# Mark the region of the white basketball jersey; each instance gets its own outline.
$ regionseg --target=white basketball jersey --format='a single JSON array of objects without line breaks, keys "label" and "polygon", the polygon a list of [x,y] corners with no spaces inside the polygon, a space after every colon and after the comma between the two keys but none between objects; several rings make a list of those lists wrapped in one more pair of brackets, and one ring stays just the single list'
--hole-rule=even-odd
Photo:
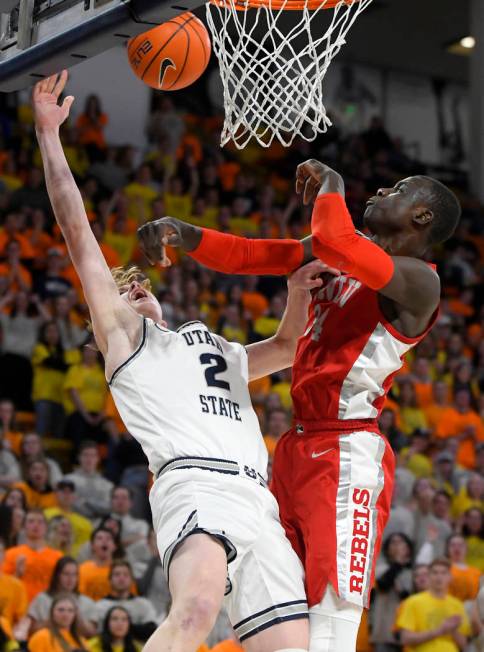
[{"label": "white basketball jersey", "polygon": [[248,389],[248,362],[246,349],[238,343],[230,343],[220,336],[211,333],[203,323],[197,321],[184,324],[175,332],[164,329],[149,319],[144,319],[140,346],[113,374],[110,383],[112,394],[121,417],[128,430],[142,446],[152,472],[156,474],[164,464],[178,457],[204,457],[235,461],[254,469],[267,479],[267,451],[261,435],[258,419],[253,409]]}]

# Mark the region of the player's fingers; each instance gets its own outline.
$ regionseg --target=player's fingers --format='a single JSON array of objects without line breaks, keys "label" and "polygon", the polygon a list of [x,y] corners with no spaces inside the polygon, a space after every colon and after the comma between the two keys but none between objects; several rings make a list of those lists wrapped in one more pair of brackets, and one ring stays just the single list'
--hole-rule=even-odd
[{"label": "player's fingers", "polygon": [[296,171],[296,193],[299,194],[303,191],[306,180],[308,176],[308,173],[306,169],[306,163],[302,163],[297,166]]},{"label": "player's fingers", "polygon": [[313,183],[314,183],[312,177],[308,177],[306,180],[304,187],[303,202],[306,206],[307,205],[311,202],[314,192]]},{"label": "player's fingers", "polygon": [[56,74],[47,78],[46,83],[46,88],[45,92],[52,93],[55,87],[57,80],[57,74]]},{"label": "player's fingers", "polygon": [[311,290],[322,286],[323,285],[323,281],[320,277],[312,279],[308,279],[307,283],[306,285],[308,290]]},{"label": "player's fingers", "polygon": [[56,81],[56,82],[52,91],[53,95],[57,98],[59,98],[65,87],[67,82],[68,77],[67,70],[62,70]]},{"label": "player's fingers", "polygon": [[67,96],[64,100],[62,104],[62,108],[64,109],[66,113],[66,118],[69,114],[70,110],[75,98],[72,96]]},{"label": "player's fingers", "polygon": [[149,251],[152,258],[155,263],[163,259],[163,249],[159,229],[155,223],[151,222],[147,224],[149,235],[148,239],[149,245]]},{"label": "player's fingers", "polygon": [[328,266],[324,262],[319,259],[314,259],[316,260],[311,261],[305,265],[304,269],[308,271],[308,273],[313,275],[321,273],[327,270]]},{"label": "player's fingers", "polygon": [[150,263],[150,264],[154,264],[157,262],[156,255],[153,250],[151,239],[151,235],[149,229],[149,225],[147,224],[138,229],[138,235],[141,249]]}]

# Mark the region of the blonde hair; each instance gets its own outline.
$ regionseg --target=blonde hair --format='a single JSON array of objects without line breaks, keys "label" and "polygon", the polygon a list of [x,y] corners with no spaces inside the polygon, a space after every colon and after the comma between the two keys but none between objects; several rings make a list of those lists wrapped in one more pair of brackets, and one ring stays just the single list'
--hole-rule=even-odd
[{"label": "blonde hair", "polygon": [[118,289],[130,284],[134,281],[138,281],[144,289],[151,292],[151,282],[142,272],[138,266],[134,265],[127,268],[121,267],[115,267],[110,270],[114,281]]},{"label": "blonde hair", "polygon": [[[151,281],[144,274],[138,266],[134,265],[127,268],[121,267],[114,267],[110,269],[114,281],[119,291],[124,287],[129,285],[134,281],[138,281],[144,289],[150,292],[152,291]],[[86,322],[86,326],[89,333],[93,334],[92,322],[89,318]],[[97,346],[88,345],[93,349],[98,350]]]}]

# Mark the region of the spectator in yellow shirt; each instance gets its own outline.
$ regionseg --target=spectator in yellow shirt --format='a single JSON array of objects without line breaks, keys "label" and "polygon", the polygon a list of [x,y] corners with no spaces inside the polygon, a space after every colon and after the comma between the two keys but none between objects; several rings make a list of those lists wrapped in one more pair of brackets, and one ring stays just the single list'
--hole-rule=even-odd
[{"label": "spectator in yellow shirt", "polygon": [[414,385],[412,381],[406,380],[399,383],[400,397],[399,395],[401,428],[405,435],[409,435],[417,429],[427,430],[427,424],[424,413],[420,407],[418,407],[416,394]]},{"label": "spectator in yellow shirt", "polygon": [[166,214],[181,219],[189,218],[192,213],[193,205],[192,197],[195,196],[198,183],[196,169],[191,171],[191,183],[188,192],[185,191],[182,180],[178,177],[174,177],[170,180],[167,192],[163,193],[163,198],[165,205]]},{"label": "spectator in yellow shirt", "polygon": [[[140,223],[152,218],[152,202],[158,197],[159,193],[158,189],[153,182],[151,169],[149,165],[143,163],[136,173],[134,181],[127,185],[124,189],[124,195],[129,199],[129,206],[128,213],[133,216],[137,216]],[[143,215],[139,215],[138,205],[141,200],[143,207]]]},{"label": "spectator in yellow shirt", "polygon": [[436,559],[429,566],[429,589],[408,598],[403,602],[397,616],[396,627],[400,634],[401,643],[408,648],[409,652],[459,652],[465,649],[471,630],[469,621],[462,602],[449,594],[449,586],[451,581],[450,562],[445,559]]},{"label": "spectator in yellow shirt", "polygon": [[75,484],[70,480],[62,480],[57,483],[56,490],[56,494],[58,506],[45,509],[44,512],[48,521],[57,516],[63,516],[71,523],[73,535],[72,552],[76,557],[80,547],[89,541],[93,528],[90,521],[72,509],[77,497],[75,493]]},{"label": "spectator in yellow shirt", "polygon": [[484,509],[484,478],[477,473],[470,474],[470,476],[465,486],[461,487],[460,492],[454,497],[452,508],[453,516],[457,518],[466,512],[470,508],[475,507],[483,511]]},{"label": "spectator in yellow shirt", "polygon": [[82,440],[89,439],[99,443],[105,439],[105,435],[102,426],[107,395],[107,385],[103,369],[99,362],[98,351],[90,345],[82,347],[82,362],[71,367],[66,376],[64,384],[64,407],[68,417],[65,431],[73,442],[76,452]]},{"label": "spectator in yellow shirt", "polygon": [[469,565],[477,568],[484,573],[484,515],[482,511],[476,507],[472,507],[465,512],[463,522],[462,533],[466,541],[467,549],[466,561]]},{"label": "spectator in yellow shirt", "polygon": [[62,402],[64,379],[70,364],[78,361],[78,351],[64,351],[61,342],[59,328],[55,322],[47,322],[41,327],[39,342],[35,347],[32,356],[32,364],[34,373],[32,398],[34,402],[36,417],[36,431],[40,436],[49,435],[61,437],[64,423],[64,411]]}]

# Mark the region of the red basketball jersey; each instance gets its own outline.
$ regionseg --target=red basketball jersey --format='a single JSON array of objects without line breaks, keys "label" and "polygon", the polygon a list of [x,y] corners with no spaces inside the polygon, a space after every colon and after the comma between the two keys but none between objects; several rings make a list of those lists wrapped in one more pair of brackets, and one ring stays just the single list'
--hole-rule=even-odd
[{"label": "red basketball jersey", "polygon": [[347,274],[327,280],[322,288],[313,292],[307,328],[299,341],[293,368],[292,395],[295,419],[308,420],[332,419],[345,420],[374,419],[379,415],[395,374],[401,369],[403,356],[424,337],[435,321],[436,312],[425,332],[418,337],[410,338],[399,333],[386,319],[379,306],[378,293]]}]

